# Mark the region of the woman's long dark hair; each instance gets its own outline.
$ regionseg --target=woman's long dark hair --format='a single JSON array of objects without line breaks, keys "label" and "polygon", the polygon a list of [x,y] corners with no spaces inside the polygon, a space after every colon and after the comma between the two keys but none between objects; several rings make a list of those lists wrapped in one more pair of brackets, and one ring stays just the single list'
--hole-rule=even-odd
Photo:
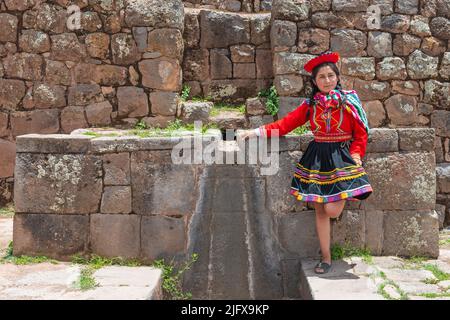
[{"label": "woman's long dark hair", "polygon": [[[310,80],[312,88],[312,93],[310,97],[310,101],[314,101],[314,97],[316,93],[320,91],[316,84],[313,81],[316,77],[319,71],[322,67],[328,66],[336,73],[339,78],[340,74],[338,67],[334,63],[330,62],[326,62],[317,66],[312,70],[312,74]],[[340,82],[340,80],[338,80],[337,84],[334,90],[337,90],[342,91],[342,86]]]}]

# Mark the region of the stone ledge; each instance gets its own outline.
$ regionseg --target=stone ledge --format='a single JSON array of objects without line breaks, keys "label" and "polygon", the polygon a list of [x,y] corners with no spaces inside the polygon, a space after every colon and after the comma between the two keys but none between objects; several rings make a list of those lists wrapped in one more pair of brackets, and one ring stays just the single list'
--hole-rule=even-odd
[{"label": "stone ledge", "polygon": [[16,153],[63,153],[65,154],[70,153],[87,153],[89,149],[91,142],[90,143],[91,138],[83,135],[50,134],[29,134],[16,137]]}]

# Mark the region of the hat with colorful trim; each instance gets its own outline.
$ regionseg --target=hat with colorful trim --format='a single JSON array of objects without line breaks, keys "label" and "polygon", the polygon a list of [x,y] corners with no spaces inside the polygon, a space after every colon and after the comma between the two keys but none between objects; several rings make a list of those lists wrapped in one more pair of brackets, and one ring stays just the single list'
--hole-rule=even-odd
[{"label": "hat with colorful trim", "polygon": [[336,52],[332,52],[328,51],[308,61],[304,66],[304,68],[307,72],[312,73],[312,70],[317,66],[324,63],[329,62],[336,63],[338,62],[340,57],[338,53]]}]

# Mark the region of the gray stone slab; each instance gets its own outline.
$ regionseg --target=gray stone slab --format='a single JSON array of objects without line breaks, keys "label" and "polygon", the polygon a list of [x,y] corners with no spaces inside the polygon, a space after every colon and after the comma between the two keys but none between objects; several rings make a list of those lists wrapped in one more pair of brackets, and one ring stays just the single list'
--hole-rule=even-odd
[{"label": "gray stone slab", "polygon": [[318,260],[301,260],[302,271],[304,274],[304,281],[307,281],[310,289],[311,298],[315,300],[380,300],[384,299],[381,295],[377,294],[377,286],[370,278],[355,275],[353,270],[354,266],[345,261],[333,261],[332,269],[327,274],[319,275],[314,273],[314,267]]},{"label": "gray stone slab", "polygon": [[386,211],[384,218],[383,250],[382,255],[415,256],[427,256],[435,258],[439,256],[439,249],[438,245],[439,237],[439,227],[437,214],[433,211]]},{"label": "gray stone slab", "polygon": [[16,139],[16,153],[50,153],[61,154],[82,153],[86,153],[90,150],[91,138],[85,135],[76,135],[54,134],[40,135],[42,134],[28,134],[26,135],[18,136]]},{"label": "gray stone slab", "polygon": [[89,229],[89,215],[65,215],[43,214],[24,214],[16,213],[14,217],[14,225],[13,240],[14,246],[13,251],[15,255],[29,255],[33,256],[40,255],[62,260],[70,260],[73,255],[85,253],[88,249]]},{"label": "gray stone slab", "polygon": [[133,194],[132,205],[133,212],[142,215],[161,215],[184,216],[192,213],[194,209],[198,190],[197,173],[197,169],[194,165],[180,164],[172,164],[170,152],[166,151],[146,152],[132,152],[131,161],[132,193]]},{"label": "gray stone slab", "polygon": [[14,196],[16,212],[75,214],[98,213],[102,190],[102,162],[100,158],[91,155],[71,154],[41,154],[19,153],[16,158]]},{"label": "gray stone slab", "polygon": [[278,223],[277,221],[279,239],[280,243],[287,252],[298,257],[318,257],[319,251],[319,242],[316,231],[315,222],[315,211],[304,211],[302,212],[290,213],[277,216]]},{"label": "gray stone slab", "polygon": [[186,245],[185,228],[185,218],[178,218],[162,216],[143,216],[141,222],[141,226],[140,230],[141,234],[141,257],[147,261],[153,261],[156,259],[165,259],[165,261],[178,260],[177,258],[184,257]]},{"label": "gray stone slab", "polygon": [[92,253],[102,256],[109,257],[138,258],[140,251],[140,230],[141,216],[136,215],[114,214],[91,214],[90,229],[90,241]]},{"label": "gray stone slab", "polygon": [[393,152],[398,151],[398,132],[392,129],[382,128],[376,128],[370,130],[370,131],[366,153],[385,152]]},{"label": "gray stone slab", "polygon": [[364,167],[369,177],[374,192],[364,203],[366,209],[385,210],[419,210],[434,209],[436,196],[436,183],[435,160],[434,153],[426,152],[409,152],[405,153],[373,153],[367,155]]},{"label": "gray stone slab", "polygon": [[435,128],[402,128],[397,130],[399,138],[399,147],[400,151],[434,151]]}]

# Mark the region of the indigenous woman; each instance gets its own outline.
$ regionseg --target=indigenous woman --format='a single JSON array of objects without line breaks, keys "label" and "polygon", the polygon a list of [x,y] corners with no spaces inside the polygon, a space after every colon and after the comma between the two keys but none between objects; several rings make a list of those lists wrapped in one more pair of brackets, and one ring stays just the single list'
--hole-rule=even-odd
[{"label": "indigenous woman", "polygon": [[339,54],[335,52],[326,52],[308,61],[303,68],[311,74],[312,93],[309,99],[304,100],[297,108],[278,121],[265,125],[253,130],[246,130],[240,134],[240,138],[260,136],[268,137],[285,135],[291,131],[309,121],[314,140],[309,144],[305,152],[296,165],[290,192],[298,201],[312,202],[316,213],[316,228],[320,244],[322,258],[315,268],[315,273],[327,273],[331,267],[330,232],[330,218],[338,218],[341,214],[347,200],[364,200],[373,192],[361,160],[365,154],[369,129],[367,119],[356,91],[342,89],[339,78],[340,74],[336,64],[339,60]]}]

